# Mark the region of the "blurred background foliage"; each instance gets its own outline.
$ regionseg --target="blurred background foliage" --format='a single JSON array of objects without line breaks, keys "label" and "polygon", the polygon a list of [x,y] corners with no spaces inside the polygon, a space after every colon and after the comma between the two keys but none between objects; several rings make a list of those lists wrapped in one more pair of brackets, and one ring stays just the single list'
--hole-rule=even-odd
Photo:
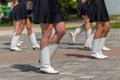
[{"label": "blurred background foliage", "polygon": [[[71,14],[75,14],[76,12],[77,2],[73,2],[73,0],[57,0],[57,1],[59,4],[61,10],[65,19],[65,20],[69,20],[68,19]],[[2,4],[7,4],[8,2],[12,2],[14,0],[0,0],[4,3]]]},{"label": "blurred background foliage", "polygon": [[[57,0],[58,3],[62,12],[64,17],[66,21],[78,20],[81,19],[81,18],[77,16],[77,11],[76,13],[77,9],[76,11],[77,6],[77,2],[73,2],[73,0]],[[120,26],[120,15],[110,15],[110,19],[113,20],[114,20],[116,21],[111,23],[111,24],[113,28],[120,28],[119,24]],[[2,25],[0,22],[0,27],[3,26],[9,26],[13,24],[9,21],[8,23],[8,20],[3,20]],[[8,2],[12,2],[14,0],[0,0],[0,4],[1,3],[6,6]]]},{"label": "blurred background foliage", "polygon": [[72,14],[76,14],[77,3],[72,1],[73,0],[57,0],[59,4],[61,10],[66,21],[67,19],[68,21],[69,16]]}]

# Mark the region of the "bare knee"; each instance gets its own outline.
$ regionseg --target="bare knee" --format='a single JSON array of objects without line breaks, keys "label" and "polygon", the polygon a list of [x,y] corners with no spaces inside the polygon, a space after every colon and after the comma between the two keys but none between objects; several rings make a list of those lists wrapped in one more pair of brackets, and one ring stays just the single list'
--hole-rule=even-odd
[{"label": "bare knee", "polygon": [[27,27],[27,30],[29,35],[32,34],[32,27]]},{"label": "bare knee", "polygon": [[65,35],[66,34],[66,30],[62,30],[64,31],[61,31],[61,35]]},{"label": "bare knee", "polygon": [[21,35],[24,28],[25,27],[19,27],[17,31],[16,30],[16,35]]},{"label": "bare knee", "polygon": [[104,26],[103,28],[99,28],[95,30],[101,33],[105,31],[105,30]]},{"label": "bare knee", "polygon": [[63,36],[66,34],[66,30],[62,30],[58,32],[55,32],[60,36],[62,37]]},{"label": "bare knee", "polygon": [[109,32],[110,30],[110,23],[109,22],[105,22],[104,27],[105,25],[105,32]]},{"label": "bare knee", "polygon": [[105,26],[105,30],[104,28],[105,32],[109,32],[110,30],[110,26]]}]

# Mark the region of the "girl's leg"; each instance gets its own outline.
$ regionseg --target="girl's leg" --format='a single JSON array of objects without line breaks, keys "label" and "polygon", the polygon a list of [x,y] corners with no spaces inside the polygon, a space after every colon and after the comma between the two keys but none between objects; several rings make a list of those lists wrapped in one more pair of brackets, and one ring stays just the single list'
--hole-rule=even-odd
[{"label": "girl's leg", "polygon": [[[14,27],[14,33],[12,34],[16,34],[17,31],[19,27],[19,21],[13,21]],[[24,42],[22,41],[18,41],[17,46],[22,46],[20,45]]]},{"label": "girl's leg", "polygon": [[[13,46],[11,46],[11,50],[15,50],[15,51],[22,50],[17,48],[17,43],[18,43],[20,36],[24,28],[24,23],[25,23],[25,20],[19,20],[19,26],[14,36],[13,36],[11,45],[13,45]],[[14,44],[14,45],[13,45]]]},{"label": "girl's leg", "polygon": [[[86,41],[85,46],[89,46],[91,50],[91,47],[94,36],[96,29],[94,29],[92,33],[88,39]],[[104,26],[105,30],[104,28],[104,34],[102,34],[103,39],[106,40],[107,33],[109,32],[110,28],[109,22],[105,22],[105,28]],[[105,46],[104,44],[103,49],[105,51],[107,51],[112,50],[106,47]]]},{"label": "girl's leg", "polygon": [[[64,22],[59,22],[61,23],[57,23],[52,25],[51,24],[52,30],[49,41],[51,42],[49,42],[50,54],[50,58],[52,58],[54,54],[58,47],[58,44],[61,38],[62,38],[66,31]],[[51,35],[52,35],[52,36],[51,37]]]},{"label": "girl's leg", "polygon": [[59,73],[59,71],[57,71],[51,66],[50,59],[50,53],[49,42],[50,36],[52,32],[52,25],[50,24],[41,24],[42,33],[42,37],[40,43],[41,48],[40,46],[41,50],[40,51],[40,71],[45,73],[54,74]]},{"label": "girl's leg", "polygon": [[60,22],[52,25],[54,28],[56,33],[55,33],[51,39],[50,44],[59,43],[59,42],[66,32],[66,30],[64,22]]},{"label": "girl's leg", "polygon": [[84,46],[86,47],[84,48],[88,48],[91,49],[92,47],[92,43],[94,38],[94,34],[96,30],[97,29],[94,29],[91,34],[87,39]]},{"label": "girl's leg", "polygon": [[27,20],[19,20],[19,25],[18,29],[16,33],[16,37],[17,36],[19,35],[19,37],[24,29],[25,21]]},{"label": "girl's leg", "polygon": [[[87,40],[90,41],[88,40],[91,35],[92,31],[90,21],[89,23],[89,19],[88,16],[82,16],[85,22],[85,26],[86,36],[86,42]],[[88,44],[90,43],[85,43],[84,47],[85,45],[85,48],[90,48],[92,46]]]},{"label": "girl's leg", "polygon": [[52,35],[51,33],[50,40],[52,38],[55,33],[55,29],[53,27],[52,31]]},{"label": "girl's leg", "polygon": [[[42,31],[43,36],[42,34],[41,44],[40,42],[41,46],[40,44],[41,48],[41,52],[40,57],[41,55],[40,60],[40,64],[41,64],[43,65],[39,68],[44,72],[49,73],[59,73],[59,71],[57,71],[52,67],[51,66],[50,61],[50,57],[51,59],[58,47],[59,42],[65,33],[66,31],[64,22],[59,22],[61,23],[57,23],[52,25],[42,25],[44,24],[40,25],[43,26],[42,29],[43,33]],[[56,33],[54,34],[50,41],[49,43],[49,39],[51,35],[52,31],[52,27],[54,27]]]},{"label": "girl's leg", "polygon": [[109,21],[108,21],[104,23],[104,34],[103,32],[102,37],[107,37],[108,34],[110,30],[110,25]]},{"label": "girl's leg", "polygon": [[50,46],[50,53],[51,51],[50,55],[51,59],[52,58],[54,54],[58,47],[59,43],[59,42],[66,32],[66,30],[64,22],[59,22],[61,23],[53,24],[53,28],[54,27],[56,33],[55,33],[51,39],[49,45],[50,43],[49,48]]},{"label": "girl's leg", "polygon": [[89,17],[85,15],[83,16],[82,16],[85,22],[85,24],[84,28],[86,32],[86,39],[88,39],[88,38],[91,34],[92,32],[91,25],[89,21]]},{"label": "girl's leg", "polygon": [[27,19],[26,22],[26,26],[28,34],[30,38],[31,44],[32,42],[32,47],[33,49],[38,48],[40,48],[39,44],[37,42],[35,34],[32,30],[32,27],[29,19]]},{"label": "girl's leg", "polygon": [[19,27],[19,21],[13,21],[14,27],[14,32],[16,33]]},{"label": "girl's leg", "polygon": [[29,35],[33,34],[32,33],[32,26],[29,19],[26,19],[26,26],[28,34]]},{"label": "girl's leg", "polygon": [[96,29],[93,41],[92,49],[92,53],[91,56],[99,59],[103,59],[109,57],[104,55],[103,56],[101,49],[100,45],[101,47],[101,38],[104,31],[104,22],[96,22],[96,27],[97,25]]},{"label": "girl's leg", "polygon": [[[21,49],[17,47],[18,43],[16,42],[18,41],[20,36],[16,36],[16,33],[19,27],[19,21],[13,21],[14,26],[14,30],[12,38],[11,43],[10,49],[13,51],[20,51]],[[20,44],[19,43],[19,45],[20,45]]]},{"label": "girl's leg", "polygon": [[81,27],[76,28],[75,31],[71,32],[70,33],[71,38],[73,43],[76,43],[76,40],[75,39],[77,35],[84,31],[85,22],[81,25],[79,26]]},{"label": "girl's leg", "polygon": [[102,38],[101,39],[104,45],[103,46],[103,50],[107,51],[112,50],[104,46],[105,45],[105,41],[108,33],[110,30],[110,26],[109,22],[105,22],[104,29],[104,33],[102,34]]}]

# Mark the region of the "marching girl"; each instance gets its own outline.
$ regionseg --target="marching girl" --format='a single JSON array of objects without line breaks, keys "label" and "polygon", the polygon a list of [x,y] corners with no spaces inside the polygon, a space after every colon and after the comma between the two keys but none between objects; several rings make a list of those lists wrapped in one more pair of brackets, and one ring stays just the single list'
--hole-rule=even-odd
[{"label": "marching girl", "polygon": [[[72,1],[77,1],[78,3],[78,8],[77,13],[78,11],[78,16],[81,17],[82,15],[82,17],[84,21],[84,22],[81,26],[77,28],[72,32],[71,31],[70,35],[72,39],[73,43],[76,43],[75,38],[77,35],[84,31],[86,32],[86,39],[90,36],[92,31],[91,26],[89,20],[88,13],[89,3],[87,1],[84,3],[83,4],[81,0],[74,0]],[[87,47],[87,46],[86,45],[86,47]]]},{"label": "marching girl", "polygon": [[[97,23],[96,24],[96,30],[94,34],[94,37],[92,47],[91,56],[99,59],[104,59],[109,57],[107,56],[102,53],[102,49],[104,45],[107,35],[110,30],[109,18],[108,14],[104,0],[88,0],[90,1],[89,16],[91,24],[93,22]],[[82,1],[85,2],[85,0]]]},{"label": "marching girl", "polygon": [[[54,54],[57,49],[59,45],[59,43],[61,39],[64,35],[66,32],[65,24],[64,23],[63,16],[62,16],[58,5],[57,0],[33,0],[33,21],[38,24],[40,24],[42,32],[42,37],[40,43],[40,71],[45,73],[54,74],[59,73],[59,71],[55,70],[52,66],[50,60]],[[56,29],[55,30],[55,33],[51,39],[50,38],[50,37],[52,33],[52,28]]]},{"label": "marching girl", "polygon": [[36,39],[34,32],[32,31],[32,27],[29,20],[27,16],[27,11],[26,4],[27,0],[14,0],[13,3],[13,9],[12,9],[10,17],[15,25],[15,27],[13,35],[11,42],[11,44],[10,49],[14,51],[19,51],[23,49],[18,48],[17,45],[18,42],[21,34],[24,29],[24,25],[26,25],[27,31],[30,38],[31,44],[32,42],[32,47],[33,49],[38,48],[39,48],[39,46]]},{"label": "marching girl", "polygon": [[[13,0],[11,7],[12,5],[12,10],[10,14],[10,18],[12,21],[14,25],[13,35],[11,36],[15,36],[15,34],[17,31],[19,26],[19,22],[17,18],[17,10],[18,2],[14,0],[14,2]],[[20,45],[19,40],[16,44],[12,42],[11,45],[10,49],[14,50],[12,49],[14,45],[14,49],[18,50],[22,50],[16,46],[20,46],[21,44]]]},{"label": "marching girl", "polygon": [[[72,32],[71,31],[70,35],[72,39],[73,43],[76,43],[75,37],[79,34],[84,31],[86,31],[86,41],[84,45],[85,48],[87,48],[91,49],[92,42],[93,40],[94,34],[96,30],[94,29],[92,32],[91,26],[89,21],[88,10],[90,6],[89,3],[90,5],[89,1],[90,0],[88,0],[84,3],[80,0],[78,0],[78,14],[81,18],[81,15],[84,21],[85,21],[81,26],[77,28]],[[107,48],[104,44],[103,49],[104,51],[108,51],[112,49]],[[75,1],[76,3],[76,0],[72,0]]]}]

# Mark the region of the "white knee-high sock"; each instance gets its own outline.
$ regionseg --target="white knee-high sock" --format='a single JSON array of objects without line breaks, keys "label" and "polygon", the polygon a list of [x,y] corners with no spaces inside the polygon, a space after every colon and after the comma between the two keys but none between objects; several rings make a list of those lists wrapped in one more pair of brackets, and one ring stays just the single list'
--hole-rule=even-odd
[{"label": "white knee-high sock", "polygon": [[85,43],[85,47],[90,47],[91,48],[94,36],[94,34],[91,34],[87,39]]},{"label": "white knee-high sock", "polygon": [[105,45],[106,38],[101,38],[100,47],[101,52],[103,49],[104,43]]},{"label": "white knee-high sock", "polygon": [[18,40],[19,42],[20,35],[16,35],[16,33],[13,33],[13,36],[11,42],[11,47],[16,47],[17,45]]},{"label": "white knee-high sock", "polygon": [[40,52],[40,70],[43,72],[48,73],[52,74],[50,73],[55,74],[60,72],[58,71],[57,71],[51,66],[50,61],[50,50],[48,46],[44,47]]},{"label": "white knee-high sock", "polygon": [[42,67],[46,67],[50,65],[50,50],[48,46],[44,47],[40,52],[40,66]]},{"label": "white knee-high sock", "polygon": [[30,40],[33,46],[33,47],[37,47],[38,45],[35,34],[33,31],[32,34],[30,36]]},{"label": "white knee-high sock", "polygon": [[99,52],[100,48],[100,43],[101,39],[99,38],[100,39],[95,39],[93,40],[92,49],[92,53],[94,53]]},{"label": "white knee-high sock", "polygon": [[54,55],[58,47],[58,44],[51,44],[49,45],[50,53],[50,57],[51,59]]},{"label": "white knee-high sock", "polygon": [[93,42],[92,50],[91,54],[92,52],[91,56],[92,56],[99,59],[104,59],[109,57],[105,55],[104,56],[101,49],[99,48],[102,46],[103,46],[104,41],[101,42],[101,38],[97,39],[94,39]]},{"label": "white knee-high sock", "polygon": [[50,37],[51,39],[53,36],[56,32],[54,28],[52,29],[52,33]]},{"label": "white knee-high sock", "polygon": [[88,39],[92,32],[92,29],[91,28],[87,30],[86,33],[86,39]]},{"label": "white knee-high sock", "polygon": [[77,35],[85,30],[84,29],[83,27],[79,27],[77,28],[76,29],[73,33],[75,34],[73,35]]}]

